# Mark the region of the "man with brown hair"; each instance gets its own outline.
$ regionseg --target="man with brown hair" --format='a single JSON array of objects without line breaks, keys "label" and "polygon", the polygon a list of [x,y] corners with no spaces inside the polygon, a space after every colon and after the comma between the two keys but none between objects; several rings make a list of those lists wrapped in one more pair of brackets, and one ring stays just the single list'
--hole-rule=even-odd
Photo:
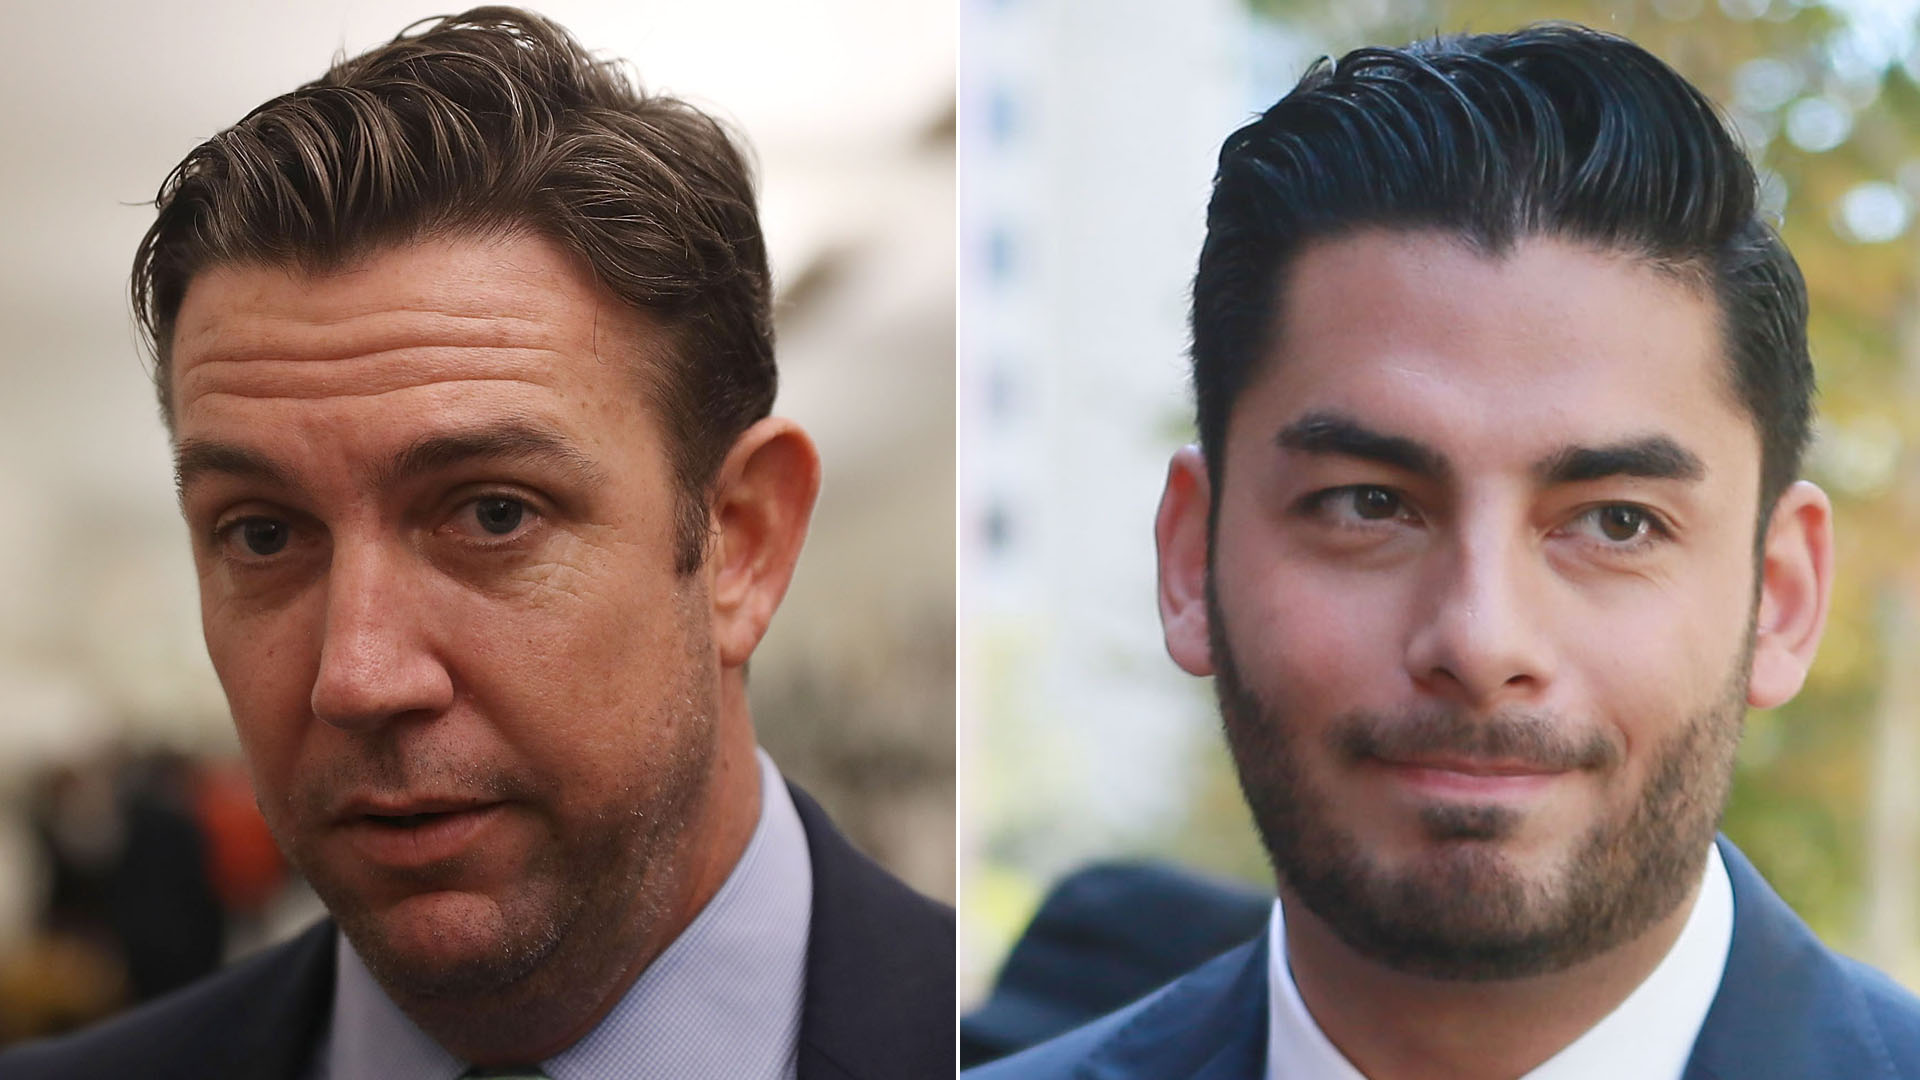
[{"label": "man with brown hair", "polygon": [[643,94],[544,18],[484,7],[410,32],[265,105],[194,150],[166,181],[133,268],[134,305],[149,339],[201,587],[204,629],[269,825],[334,917],[290,943],[93,1032],[0,1057],[10,1076],[459,1077],[479,1067],[548,1076],[919,1077],[952,1072],[953,914],[916,895],[855,852],[756,747],[744,670],[791,578],[818,485],[818,456],[802,429],[770,414],[775,387],[767,263],[746,162],[721,126],[681,101]]}]

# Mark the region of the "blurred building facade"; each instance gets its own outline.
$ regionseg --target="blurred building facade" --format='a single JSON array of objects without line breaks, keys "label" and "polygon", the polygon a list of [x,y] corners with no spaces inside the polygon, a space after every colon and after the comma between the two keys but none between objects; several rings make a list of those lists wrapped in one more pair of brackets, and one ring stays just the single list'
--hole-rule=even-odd
[{"label": "blurred building facade", "polygon": [[1185,815],[1194,760],[1214,722],[1204,686],[1178,672],[1165,655],[1155,614],[1152,521],[1169,452],[1191,437],[1185,356],[1187,287],[1201,242],[1212,162],[1222,138],[1249,114],[1252,18],[1235,0],[1090,4],[1068,0],[970,0],[962,6],[961,439],[963,1000],[975,995],[1047,881],[1094,854],[1142,849]]}]

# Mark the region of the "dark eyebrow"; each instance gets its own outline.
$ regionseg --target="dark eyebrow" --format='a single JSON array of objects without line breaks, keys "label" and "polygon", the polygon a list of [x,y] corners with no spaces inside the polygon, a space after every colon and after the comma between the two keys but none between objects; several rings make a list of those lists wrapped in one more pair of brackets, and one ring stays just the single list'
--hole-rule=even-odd
[{"label": "dark eyebrow", "polygon": [[1385,434],[1371,430],[1352,417],[1340,413],[1316,411],[1304,415],[1283,428],[1276,438],[1276,443],[1286,449],[1307,454],[1348,456],[1383,463],[1425,477],[1442,480],[1450,474],[1450,467],[1444,456],[1427,445],[1405,437]]},{"label": "dark eyebrow", "polygon": [[181,441],[175,448],[175,484],[177,496],[183,500],[190,482],[205,474],[220,473],[284,488],[295,486],[292,477],[286,470],[266,456],[246,448],[218,442],[190,439]]},{"label": "dark eyebrow", "polygon": [[1699,457],[1666,436],[1650,436],[1599,447],[1569,447],[1555,453],[1538,464],[1535,471],[1545,486],[1585,482],[1616,476],[1625,476],[1655,479],[1697,481],[1705,475],[1705,468]]},{"label": "dark eyebrow", "polygon": [[595,460],[558,431],[538,422],[511,420],[491,425],[423,437],[401,452],[381,470],[375,481],[382,487],[397,480],[414,478],[476,459],[537,462],[558,466],[591,487],[605,484],[607,476]]},{"label": "dark eyebrow", "polygon": [[[407,447],[382,467],[374,479],[377,486],[424,475],[471,460],[536,461],[557,465],[591,487],[605,484],[606,474],[594,460],[556,430],[536,422],[512,420],[476,428],[426,436]],[[175,450],[176,490],[183,500],[189,483],[205,474],[218,473],[288,489],[300,486],[290,471],[264,454],[245,447],[209,440],[183,440]]]}]

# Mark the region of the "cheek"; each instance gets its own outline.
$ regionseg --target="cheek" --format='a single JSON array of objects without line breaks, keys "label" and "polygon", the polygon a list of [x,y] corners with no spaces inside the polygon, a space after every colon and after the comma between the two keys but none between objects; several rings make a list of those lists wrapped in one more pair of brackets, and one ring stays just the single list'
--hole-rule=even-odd
[{"label": "cheek", "polygon": [[1745,653],[1751,581],[1737,552],[1725,557],[1726,566],[1697,564],[1682,572],[1611,594],[1589,593],[1568,598],[1548,628],[1557,638],[1559,709],[1607,729],[1620,741],[1625,754],[1624,790],[1634,790],[1660,762],[1676,734],[1709,714],[1720,716],[1735,688],[1744,693],[1746,674],[1740,663]]},{"label": "cheek", "polygon": [[1220,603],[1230,644],[1247,683],[1273,700],[1290,702],[1297,723],[1361,708],[1390,706],[1403,691],[1404,598],[1401,584],[1388,576],[1339,573],[1309,564],[1236,558],[1223,548],[1219,557]]},{"label": "cheek", "polygon": [[462,592],[446,600],[456,677],[502,738],[527,762],[546,762],[555,781],[576,781],[621,768],[640,748],[671,737],[656,721],[675,714],[676,699],[686,696],[693,652],[677,580],[670,572],[646,573],[613,562],[554,573],[544,582],[503,596]]},{"label": "cheek", "polygon": [[1623,730],[1630,741],[1663,738],[1671,729],[1721,704],[1733,682],[1744,688],[1745,672],[1735,670],[1744,654],[1748,622],[1745,606],[1717,612],[1683,611],[1676,604],[1658,608],[1650,604],[1641,607],[1628,618],[1605,619],[1596,614],[1584,620],[1581,628],[1561,634],[1568,677],[1580,680],[1580,695],[1592,701],[1605,718]]},{"label": "cheek", "polygon": [[299,604],[267,612],[243,613],[203,594],[203,629],[209,656],[226,697],[239,741],[264,800],[284,794],[309,726],[311,693],[318,665],[319,641],[312,615]]}]

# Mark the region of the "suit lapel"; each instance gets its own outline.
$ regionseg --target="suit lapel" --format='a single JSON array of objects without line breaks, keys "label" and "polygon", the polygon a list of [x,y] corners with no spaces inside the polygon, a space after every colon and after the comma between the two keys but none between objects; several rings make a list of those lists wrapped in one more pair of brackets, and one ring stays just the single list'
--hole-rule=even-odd
[{"label": "suit lapel", "polygon": [[1160,992],[1096,1049],[1078,1073],[1081,1080],[1133,1080],[1146,1077],[1188,1080],[1247,1080],[1263,1076],[1267,1027],[1267,934],[1217,958]]},{"label": "suit lapel", "polygon": [[[1682,1080],[1893,1080],[1889,1054],[1858,985],[1725,837],[1718,841],[1734,894],[1734,929],[1726,968]],[[1267,940],[1265,936],[1221,957],[1158,993],[1101,1040],[1075,1072],[1076,1080],[1241,1080],[1263,1076],[1267,1025]]]},{"label": "suit lapel", "polygon": [[788,785],[808,841],[813,880],[806,981],[797,1071],[799,1080],[878,1080],[909,1076],[952,1076],[956,1070],[953,1031],[955,1008],[954,922],[951,911],[911,891],[853,848],[833,827],[822,810],[798,788]]},{"label": "suit lapel", "polygon": [[1797,1080],[1872,1080],[1889,1076],[1884,1048],[1861,991],[1802,922],[1724,836],[1718,842],[1734,893],[1734,929],[1726,969],[1682,1080],[1752,1080],[1775,1077]]},{"label": "suit lapel", "polygon": [[232,997],[233,1007],[215,1019],[218,1031],[203,1043],[205,1059],[186,1070],[183,1075],[231,1077],[235,1080],[291,1080],[303,1076],[331,1017],[336,933],[334,925],[328,918],[262,958],[254,973]]}]

